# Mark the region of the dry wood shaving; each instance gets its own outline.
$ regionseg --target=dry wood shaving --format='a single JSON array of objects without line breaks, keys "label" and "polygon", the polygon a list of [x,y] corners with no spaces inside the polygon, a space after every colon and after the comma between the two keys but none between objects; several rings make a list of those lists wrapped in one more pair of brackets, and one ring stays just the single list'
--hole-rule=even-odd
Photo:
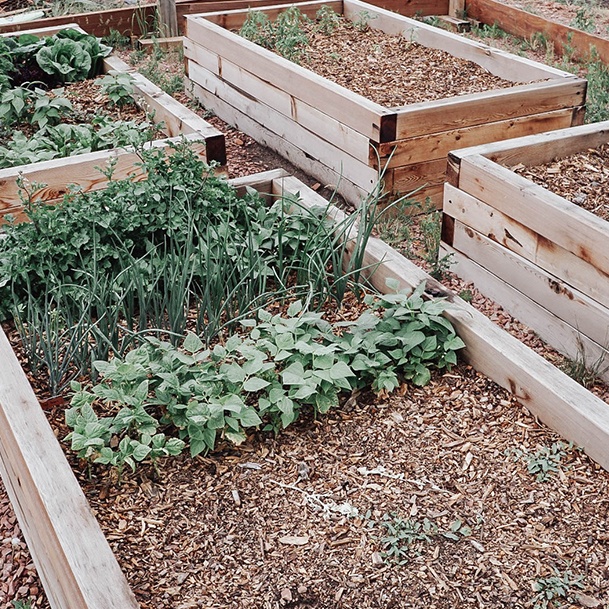
[{"label": "dry wood shaving", "polygon": [[521,164],[510,168],[515,172],[558,195],[606,220],[609,220],[609,143],[596,148],[555,160],[551,163],[535,166],[525,166]]},{"label": "dry wood shaving", "polygon": [[316,31],[314,25],[306,25],[303,29],[309,32],[310,42],[300,60],[301,65],[375,102],[387,107],[399,107],[414,103],[432,101],[449,97],[511,87],[514,83],[496,76],[472,61],[460,59],[443,50],[429,48],[400,36],[390,35],[370,28],[363,31],[352,26],[348,20],[341,19],[336,29],[329,36]]}]

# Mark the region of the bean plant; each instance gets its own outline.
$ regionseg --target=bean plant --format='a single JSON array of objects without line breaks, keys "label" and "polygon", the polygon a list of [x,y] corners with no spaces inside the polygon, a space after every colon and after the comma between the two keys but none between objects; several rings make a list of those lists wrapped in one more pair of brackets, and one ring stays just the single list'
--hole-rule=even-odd
[{"label": "bean plant", "polygon": [[420,386],[430,381],[432,368],[446,369],[456,362],[456,351],[464,346],[447,320],[441,316],[445,302],[424,300],[422,284],[412,295],[397,293],[367,301],[371,308],[353,322],[331,324],[319,313],[304,310],[301,300],[291,303],[285,316],[260,310],[256,317],[241,321],[244,332],[232,334],[225,342],[208,347],[193,333],[188,334],[180,348],[156,338],[148,338],[144,344],[121,358],[94,362],[102,377],[98,384],[86,387],[74,381],[72,388],[75,392],[65,420],[73,430],[68,437],[72,447],[82,457],[97,463],[114,465],[120,469],[127,463],[135,470],[136,462],[179,453],[188,444],[192,456],[214,449],[219,438],[240,445],[254,427],[277,432],[295,422],[305,408],[322,415],[339,405],[341,396],[348,395],[356,389],[370,386],[376,391],[392,391],[407,379]]}]

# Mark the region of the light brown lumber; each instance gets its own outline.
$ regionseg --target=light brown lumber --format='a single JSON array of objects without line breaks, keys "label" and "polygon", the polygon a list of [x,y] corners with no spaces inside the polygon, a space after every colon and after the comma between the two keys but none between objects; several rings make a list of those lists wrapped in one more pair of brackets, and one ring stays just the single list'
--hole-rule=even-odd
[{"label": "light brown lumber", "polygon": [[[443,208],[445,221],[449,218],[457,219],[465,225],[489,237],[511,251],[551,274],[561,277],[565,282],[605,306],[609,308],[609,276],[578,256],[543,237],[534,231],[493,207],[447,183],[444,188]],[[449,245],[453,245],[453,236],[443,238]]]},{"label": "light brown lumber", "polygon": [[[333,144],[320,137],[315,133],[304,128],[299,124],[251,96],[242,93],[200,66],[189,63],[189,78],[217,97],[265,127],[276,135],[278,139],[289,140],[290,143],[311,155],[313,159],[327,166],[338,174],[347,176],[351,181],[367,192],[372,191],[378,180],[378,172],[364,163],[356,159]],[[205,107],[215,109],[213,105],[205,104]]]},{"label": "light brown lumber", "polygon": [[158,0],[158,26],[162,36],[167,37],[176,37],[178,34],[178,28],[176,6],[175,0]]},{"label": "light brown lumber", "polygon": [[427,47],[444,50],[456,57],[473,61],[498,76],[514,82],[526,82],[543,79],[570,76],[569,73],[512,54],[440,29],[430,25],[378,8],[359,0],[345,0],[343,13],[348,19],[356,20],[363,10],[367,12],[369,27],[391,34],[401,34],[407,39]]},{"label": "light brown lumber", "polygon": [[450,161],[457,172],[461,158],[473,155],[481,155],[495,162],[509,167],[519,164],[530,166],[546,164],[567,156],[601,146],[609,141],[609,120],[597,123],[577,126],[499,142],[495,142],[451,152]]},{"label": "light brown lumber", "polygon": [[164,122],[166,134],[172,137],[180,135],[196,134],[205,141],[207,150],[206,155],[207,162],[215,161],[222,165],[226,164],[226,156],[225,137],[223,133],[175,99],[119,58],[112,55],[104,59],[104,70],[130,74],[137,101],[146,110],[152,113],[153,118],[156,123]]},{"label": "light brown lumber", "polygon": [[[428,294],[447,297],[449,304],[444,316],[453,323],[458,334],[466,344],[463,356],[474,368],[514,394],[530,412],[563,437],[582,447],[587,454],[604,468],[609,470],[609,409],[608,405],[494,323],[474,308],[456,296],[422,270],[381,240],[371,237],[362,263],[375,271],[369,279],[380,292],[389,292],[386,282],[387,278],[396,279],[404,290],[412,290],[424,282]],[[309,189],[302,189],[301,196],[304,204],[319,205],[328,203]],[[338,223],[345,217],[343,212],[335,208],[328,211]],[[277,183],[277,192],[290,187],[289,179]]]},{"label": "light brown lumber", "polygon": [[[404,139],[379,145],[379,150],[382,166],[395,167],[428,161],[436,159],[444,159],[450,151],[486,141],[494,141],[511,138],[552,129],[571,126],[573,118],[573,108],[559,110],[493,122]],[[371,166],[378,166],[378,161],[375,155],[371,153],[370,162]]]},{"label": "light brown lumber", "polygon": [[458,18],[462,19],[464,17],[465,9],[465,0],[449,0],[448,15],[449,16],[454,18]]},{"label": "light brown lumber", "polygon": [[[600,304],[582,292],[565,283],[561,276],[549,273],[479,232],[457,221],[455,221],[453,248],[478,264],[506,283],[514,288],[551,313],[591,339],[603,344],[609,345],[609,308]],[[534,323],[530,320],[522,320],[537,331],[540,322]],[[482,284],[480,290],[485,291]],[[553,342],[553,346],[561,348]]]},{"label": "light brown lumber", "polygon": [[462,158],[459,175],[459,188],[509,216],[554,243],[581,257],[602,272],[609,275],[609,223],[580,207],[501,166],[479,155]]},{"label": "light brown lumber", "polygon": [[273,181],[288,176],[287,170],[280,168],[237,178],[229,180],[230,185],[234,188],[238,196],[244,196],[248,189],[254,189],[269,201],[274,200],[273,189]]},{"label": "light brown lumber", "polygon": [[263,145],[269,147],[301,169],[317,179],[325,185],[335,188],[344,198],[355,206],[359,206],[368,193],[339,174],[315,160],[308,154],[287,140],[280,138],[268,129],[245,114],[190,80],[185,78],[187,93],[200,101],[205,107],[210,108],[224,121],[236,127]]},{"label": "light brown lumber", "polygon": [[356,94],[251,42],[208,21],[203,17],[187,17],[187,36],[195,42],[213,50],[222,57],[238,65],[246,66],[249,72],[262,79],[268,79],[270,74],[275,79],[282,82],[283,89],[295,97],[342,122],[356,131],[376,141],[389,141],[395,138],[395,113]]},{"label": "light brown lumber", "polygon": [[[246,68],[229,61],[188,39],[185,45],[185,58],[192,59],[192,62],[214,74],[239,92],[247,92],[248,96],[282,114],[356,159],[366,164],[368,163],[370,139],[312,106],[289,94],[266,79],[261,79],[249,72]],[[190,73],[191,80],[197,80]],[[191,64],[187,63],[189,71]]]},{"label": "light brown lumber", "polygon": [[396,140],[432,133],[475,126],[487,123],[544,113],[569,107],[576,108],[583,106],[586,99],[587,81],[574,76],[502,89],[407,105],[399,109],[397,115]]},{"label": "light brown lumber", "polygon": [[165,50],[177,50],[182,48],[183,44],[183,36],[175,36],[173,37],[156,38],[138,39],[137,44],[138,48],[150,52],[157,48]]},{"label": "light brown lumber", "polygon": [[466,0],[466,6],[468,17],[489,25],[496,24],[507,33],[518,36],[525,39],[532,40],[541,35],[550,42],[558,55],[563,55],[568,48],[569,55],[581,60],[589,60],[594,53],[603,63],[609,63],[609,40],[544,18],[538,15],[505,4],[495,0]]},{"label": "light brown lumber", "polygon": [[83,13],[44,18],[33,22],[0,26],[0,32],[5,33],[18,32],[22,33],[32,28],[51,27],[59,29],[67,24],[76,23],[87,32],[96,36],[107,36],[113,29],[123,34],[139,36],[154,30],[154,20],[157,7],[153,4],[139,6],[106,10],[89,13]]},{"label": "light brown lumber", "polygon": [[396,167],[387,171],[391,174],[391,183],[394,189],[401,193],[408,193],[424,187],[435,186],[443,186],[445,180],[446,162],[446,158],[442,158],[429,161]]},{"label": "light brown lumber", "polygon": [[[572,359],[583,359],[589,367],[593,367],[599,362],[605,362],[598,374],[605,381],[609,381],[609,353],[605,348],[564,321],[494,274],[484,267],[460,252],[442,244],[439,255],[451,255],[451,270],[464,280],[472,283],[486,296],[501,304],[504,310],[536,333],[542,340],[562,354]],[[599,338],[601,339],[608,333],[604,332]]]},{"label": "light brown lumber", "polygon": [[[106,168],[110,161],[115,161],[113,179],[127,179],[140,180],[145,178],[141,168],[135,165],[142,160],[133,150],[123,148],[89,153],[0,170],[0,218],[8,214],[18,214],[24,207],[19,195],[20,189],[17,183],[20,177],[30,183],[45,184],[32,193],[33,201],[51,203],[61,199],[68,192],[69,184],[77,184],[80,190],[87,192],[105,188],[108,182],[107,177],[100,171]],[[193,148],[201,157],[205,158],[205,144],[201,141],[197,144],[198,137],[195,133],[185,139],[193,141]],[[173,143],[181,142],[182,137],[165,140],[157,140],[144,147],[167,148]]]},{"label": "light brown lumber", "polygon": [[[250,7],[243,9],[237,9],[229,10],[223,9],[216,11],[206,11],[200,15],[209,21],[229,30],[236,30],[240,29],[250,14]],[[327,6],[332,10],[340,14],[342,11],[342,0],[331,0],[327,2],[320,0],[311,0],[296,3],[301,14],[313,19],[321,6]],[[276,4],[270,0],[266,6],[256,9],[265,13],[271,21],[275,21],[281,13],[285,11],[289,6],[285,4]]]},{"label": "light brown lumber", "polygon": [[52,609],[136,609],[138,605],[61,449],[57,440],[2,329],[0,330],[0,472]]}]

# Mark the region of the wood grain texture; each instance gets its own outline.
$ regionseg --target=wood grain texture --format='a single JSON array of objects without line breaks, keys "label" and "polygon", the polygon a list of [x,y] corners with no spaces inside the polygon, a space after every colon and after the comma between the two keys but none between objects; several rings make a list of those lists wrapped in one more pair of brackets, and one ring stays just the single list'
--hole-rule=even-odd
[{"label": "wood grain texture", "polygon": [[[528,296],[492,273],[485,267],[461,252],[442,244],[441,255],[451,255],[451,270],[464,280],[472,283],[486,296],[502,304],[502,308],[515,318],[532,329],[541,339],[564,355],[573,359],[583,357],[592,368],[598,361],[609,361],[609,352],[602,346],[545,308],[532,300]],[[600,376],[605,381],[609,380],[609,370],[600,370]]]},{"label": "wood grain texture", "polygon": [[571,252],[589,263],[603,273],[609,275],[609,223],[553,193],[480,155],[462,158],[460,165],[459,180],[459,189],[488,204],[539,234],[549,241]]},{"label": "wood grain texture", "polygon": [[[446,183],[444,190],[443,206],[445,219],[457,220],[465,225],[498,243],[504,248],[531,262],[544,271],[558,277],[568,285],[572,286],[609,309],[609,276],[575,254],[545,238],[535,231],[492,206]],[[452,239],[447,244],[452,245]]]},{"label": "wood grain texture", "polygon": [[0,472],[52,609],[107,609],[114,606],[123,609],[136,609],[138,605],[61,449],[57,440],[2,329],[0,328],[0,451]]},{"label": "wood grain texture", "polygon": [[468,17],[489,25],[497,24],[500,28],[509,33],[527,39],[531,39],[535,36],[541,34],[553,43],[554,51],[559,55],[563,55],[566,49],[576,58],[582,60],[589,59],[593,51],[603,63],[609,63],[609,40],[544,18],[529,12],[507,5],[495,0],[466,0],[466,6]]}]

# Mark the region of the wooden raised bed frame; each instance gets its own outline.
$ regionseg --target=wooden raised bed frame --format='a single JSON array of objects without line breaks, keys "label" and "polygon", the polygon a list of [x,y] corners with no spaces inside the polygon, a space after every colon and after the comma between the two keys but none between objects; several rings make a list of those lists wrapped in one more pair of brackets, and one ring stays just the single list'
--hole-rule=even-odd
[{"label": "wooden raised bed frame", "polygon": [[[98,524],[95,519],[28,381],[0,326],[0,472],[49,599],[52,609],[135,609],[138,605]],[[579,445],[604,468],[609,469],[609,409],[607,405],[453,294],[385,243],[373,238],[369,242],[362,265],[376,269],[369,280],[381,291],[387,292],[386,279],[395,278],[404,289],[412,290],[423,282],[429,295],[445,295],[451,303],[446,315],[466,344],[464,358],[475,368],[509,390],[536,416],[567,439]],[[261,192],[277,196],[286,193],[298,194],[306,206],[329,207],[326,201],[299,181],[278,170],[232,181],[238,187],[252,186]],[[328,211],[330,216],[340,221],[345,213],[332,206]]]},{"label": "wooden raised bed frame", "polygon": [[609,379],[609,223],[506,168],[518,164],[529,166],[544,164],[609,142],[609,121],[452,152],[449,158],[449,183],[445,186],[443,224],[443,249],[454,257],[453,270],[464,279],[474,282],[479,289],[532,329],[557,350],[572,358],[581,358],[584,354],[591,365],[604,359],[604,379]]},{"label": "wooden raised bed frame", "polygon": [[[355,18],[363,11],[367,12],[370,27],[392,34],[401,34],[425,46],[442,49],[457,57],[474,61],[496,75],[516,83],[514,87],[391,108],[386,108],[348,90],[249,41],[230,31],[239,28],[247,17],[246,9],[186,16],[186,37],[184,43],[188,92],[226,121],[273,149],[324,183],[336,184],[340,193],[355,204],[372,191],[383,168],[385,189],[393,195],[421,189],[416,195],[420,201],[429,195],[437,204],[441,201],[447,153],[452,149],[570,126],[582,122],[587,82],[571,74],[524,59],[356,0],[326,2],[320,0],[296,4],[311,18],[324,3],[348,18]],[[287,7],[278,5],[261,9],[273,19]]]},{"label": "wooden raised bed frame", "polygon": [[[50,203],[60,200],[67,191],[70,184],[76,184],[84,191],[102,189],[108,181],[97,168],[102,167],[111,159],[116,159],[115,180],[130,175],[143,177],[140,169],[133,165],[138,161],[137,155],[127,148],[118,148],[3,169],[0,169],[0,226],[5,215],[10,214],[17,220],[24,219],[22,202],[19,196],[18,178],[24,178],[31,182],[46,184],[33,194],[35,200]],[[104,72],[128,73],[133,77],[134,96],[139,106],[152,113],[155,124],[163,121],[165,135],[171,138],[181,139],[177,136],[186,136],[194,142],[199,142],[196,146],[198,154],[208,162],[214,161],[220,165],[220,172],[226,163],[225,135],[162,90],[145,77],[116,56],[111,55],[104,59]],[[59,28],[53,27],[17,32],[17,36],[25,33],[41,36],[47,36],[69,27],[80,29],[76,24],[68,24]],[[155,147],[164,147],[170,144],[171,140],[162,139],[148,144]],[[2,34],[7,37],[13,34]]]}]

